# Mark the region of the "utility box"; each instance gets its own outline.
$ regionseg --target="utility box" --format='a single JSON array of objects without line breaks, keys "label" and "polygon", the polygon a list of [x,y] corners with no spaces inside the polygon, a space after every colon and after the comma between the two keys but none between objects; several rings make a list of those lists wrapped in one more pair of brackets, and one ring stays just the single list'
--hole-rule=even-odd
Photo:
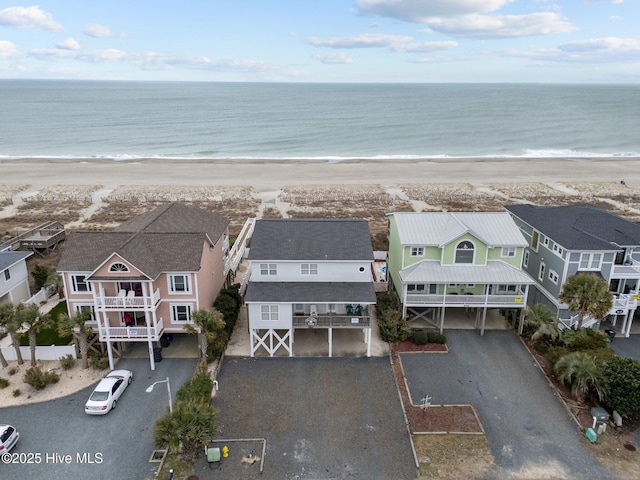
[{"label": "utility box", "polygon": [[609,414],[604,408],[600,407],[592,407],[590,411],[591,415],[594,419],[594,423],[608,423],[609,421],[610,416]]}]

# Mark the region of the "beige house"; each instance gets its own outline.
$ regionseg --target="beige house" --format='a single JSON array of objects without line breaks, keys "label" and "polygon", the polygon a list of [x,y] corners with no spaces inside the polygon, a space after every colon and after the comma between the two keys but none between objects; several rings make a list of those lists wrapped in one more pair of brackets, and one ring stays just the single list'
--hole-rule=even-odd
[{"label": "beige house", "polygon": [[198,208],[172,203],[130,220],[107,232],[87,231],[75,232],[69,235],[57,270],[63,277],[69,315],[85,310],[91,311],[91,322],[101,342],[106,343],[111,368],[114,369],[114,348],[119,352],[131,342],[144,342],[148,345],[151,369],[155,369],[154,356],[154,342],[158,342],[164,333],[184,333],[184,326],[191,322],[191,313],[197,310],[211,308],[230,270],[229,254],[228,219]]}]

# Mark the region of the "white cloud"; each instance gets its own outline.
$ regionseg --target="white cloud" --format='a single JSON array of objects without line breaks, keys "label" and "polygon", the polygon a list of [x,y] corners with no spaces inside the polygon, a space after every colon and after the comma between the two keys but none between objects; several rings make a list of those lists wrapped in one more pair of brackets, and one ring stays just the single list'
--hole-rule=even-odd
[{"label": "white cloud", "polygon": [[307,42],[313,46],[335,48],[344,48],[348,49],[355,48],[368,48],[391,47],[406,42],[411,41],[413,37],[407,36],[390,35],[378,34],[363,34],[343,37],[330,37],[326,38],[314,37],[307,38]]},{"label": "white cloud", "polygon": [[54,31],[59,31],[63,30],[61,25],[54,21],[51,14],[43,11],[37,6],[24,7],[18,6],[10,7],[0,10],[0,25],[10,26],[20,28],[29,28],[31,27]]},{"label": "white cloud", "polygon": [[80,46],[79,44],[75,39],[71,38],[67,38],[67,39],[63,41],[58,43],[56,46],[57,48],[67,50],[80,50]]},{"label": "white cloud", "polygon": [[545,35],[575,31],[576,27],[565,21],[556,13],[543,12],[524,15],[491,16],[483,15],[467,15],[451,18],[438,17],[430,18],[427,22],[432,30],[458,37],[477,38],[510,38],[526,36]]},{"label": "white cloud", "polygon": [[348,56],[343,52],[338,52],[334,53],[319,55],[314,55],[311,57],[325,64],[350,64],[354,63],[353,59]]},{"label": "white cloud", "polygon": [[475,13],[484,13],[494,11],[516,0],[357,0],[356,4],[362,13],[372,15],[395,18],[401,20],[410,22],[423,23],[426,18],[435,17],[465,15]]},{"label": "white cloud", "polygon": [[589,3],[606,2],[610,2],[614,4],[620,4],[624,2],[624,0],[581,0],[583,4],[584,3]]},{"label": "white cloud", "polygon": [[29,55],[41,59],[52,58],[74,58],[77,56],[77,52],[72,50],[55,48],[40,48],[38,49],[33,49],[29,50]]},{"label": "white cloud", "polygon": [[449,50],[458,46],[458,42],[454,41],[437,41],[432,42],[428,42],[409,44],[393,47],[394,51],[406,53],[430,53],[432,52]]},{"label": "white cloud", "polygon": [[6,59],[17,58],[21,56],[16,45],[10,41],[6,41],[0,40],[0,60],[8,60]]},{"label": "white cloud", "polygon": [[110,27],[98,24],[90,24],[85,27],[84,32],[87,35],[95,38],[118,37],[123,37],[127,36],[127,34],[114,32]]},{"label": "white cloud", "polygon": [[595,64],[628,63],[640,63],[640,40],[629,38],[607,37],[570,42],[560,45],[556,48],[542,49],[527,51],[506,49],[499,54],[506,56],[528,58],[534,60],[558,63]]}]

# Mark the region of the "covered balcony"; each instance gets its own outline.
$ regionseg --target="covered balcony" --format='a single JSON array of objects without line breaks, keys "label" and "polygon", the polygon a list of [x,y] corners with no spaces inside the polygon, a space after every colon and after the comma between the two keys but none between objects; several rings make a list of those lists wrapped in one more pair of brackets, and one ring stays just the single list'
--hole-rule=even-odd
[{"label": "covered balcony", "polygon": [[105,293],[105,289],[103,287],[95,297],[96,305],[99,309],[112,310],[128,310],[145,309],[150,310],[155,308],[160,300],[160,293],[158,288],[149,296],[136,294],[136,291],[132,290],[119,289],[117,296],[111,296]]},{"label": "covered balcony", "polygon": [[105,326],[101,323],[98,324],[99,341],[150,341],[159,341],[163,333],[164,329],[163,320],[159,319],[154,326],[147,327],[145,326],[119,326],[115,327],[111,326]]},{"label": "covered balcony", "polygon": [[455,293],[451,294],[406,294],[406,306],[414,306],[437,307],[443,306],[458,307],[478,307],[499,308],[515,308],[522,307],[525,301],[527,291],[523,290],[517,293],[493,294],[475,294],[471,293],[459,294]]},{"label": "covered balcony", "polygon": [[344,313],[340,313],[328,311],[320,314],[316,312],[305,313],[299,312],[294,313],[292,320],[292,324],[294,328],[308,328],[312,327],[327,328],[355,328],[370,327],[370,322],[369,307],[360,305],[347,305],[345,306],[340,306],[339,310],[344,310]]}]

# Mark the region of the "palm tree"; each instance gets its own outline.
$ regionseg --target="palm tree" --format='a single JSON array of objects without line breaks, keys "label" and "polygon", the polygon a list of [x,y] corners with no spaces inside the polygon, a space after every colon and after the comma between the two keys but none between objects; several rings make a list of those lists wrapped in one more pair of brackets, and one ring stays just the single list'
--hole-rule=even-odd
[{"label": "palm tree", "polygon": [[202,402],[196,399],[178,401],[174,404],[173,413],[167,411],[166,415],[157,421],[154,427],[154,444],[159,448],[168,445],[173,448],[177,448],[182,444],[184,460],[193,461],[215,434],[216,430],[215,424],[216,412],[207,402]]},{"label": "palm tree", "polygon": [[[223,315],[216,309],[210,310],[199,310],[192,313],[193,325],[189,324],[185,325],[185,330],[191,334],[199,334],[201,356],[204,358],[211,357],[216,357],[221,354],[228,339],[228,335],[225,329],[225,323],[223,319]],[[195,328],[194,325],[200,328]]]},{"label": "palm tree", "polygon": [[54,286],[60,298],[64,298],[64,285],[62,277],[60,273],[52,271],[46,279],[45,283],[45,287]]},{"label": "palm tree", "polygon": [[89,368],[88,360],[89,336],[93,333],[91,326],[87,325],[86,322],[90,317],[90,312],[87,310],[83,310],[72,316],[65,314],[60,315],[58,319],[58,328],[60,335],[65,336],[73,335],[77,338],[79,346],[80,356],[82,360],[81,365],[84,370]]},{"label": "palm tree", "polygon": [[36,334],[51,325],[51,319],[49,315],[40,313],[38,306],[34,305],[27,306],[23,304],[21,304],[16,307],[16,313],[17,320],[28,333],[31,361],[30,360],[31,366],[36,366]]},{"label": "palm tree", "polygon": [[536,304],[532,306],[527,306],[525,314],[525,324],[534,328],[535,330],[530,339],[535,342],[542,338],[547,337],[551,339],[552,341],[557,339],[559,335],[558,322],[557,316],[544,304]]},{"label": "palm tree", "polygon": [[1,305],[0,306],[0,324],[10,335],[16,354],[18,365],[22,365],[24,362],[20,349],[20,345],[19,332],[22,324],[18,320],[16,314],[16,306],[11,303],[6,303]]},{"label": "palm tree", "polygon": [[582,327],[585,316],[591,316],[597,319],[603,319],[607,314],[613,305],[613,296],[609,290],[607,282],[602,278],[593,274],[583,273],[579,273],[569,278],[562,288],[559,299],[568,306],[569,310],[577,312],[578,318],[577,329],[583,328]]},{"label": "palm tree", "polygon": [[606,378],[604,371],[604,363],[585,352],[579,352],[570,353],[560,358],[555,365],[554,370],[558,378],[562,383],[571,385],[571,389],[572,393],[578,400],[582,400],[587,394],[592,393],[596,395],[600,402],[604,400],[608,389]]}]

